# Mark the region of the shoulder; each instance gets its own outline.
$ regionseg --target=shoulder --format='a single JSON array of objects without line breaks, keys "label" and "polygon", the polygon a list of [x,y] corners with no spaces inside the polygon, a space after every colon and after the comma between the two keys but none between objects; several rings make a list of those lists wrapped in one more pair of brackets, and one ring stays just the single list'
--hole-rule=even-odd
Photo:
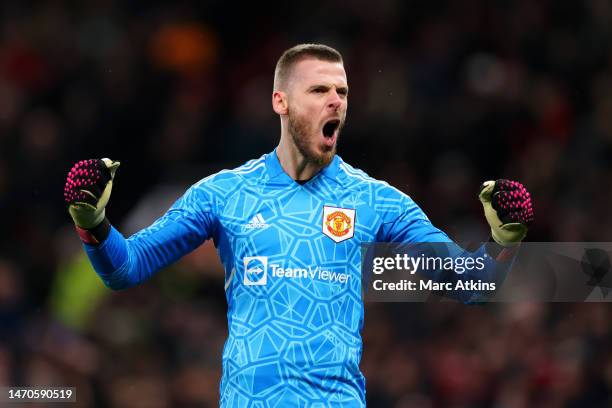
[{"label": "shoulder", "polygon": [[233,194],[235,194],[246,185],[257,183],[259,179],[265,175],[265,155],[259,158],[251,160],[240,166],[233,169],[225,169],[204,178],[193,184],[177,202],[177,206],[188,206],[201,209],[204,211],[216,211],[230,201]]},{"label": "shoulder", "polygon": [[359,196],[362,201],[367,203],[381,218],[383,222],[393,222],[402,217],[408,216],[412,220],[423,220],[428,221],[427,217],[410,196],[384,181],[373,178],[361,170],[356,168],[341,160],[339,167],[339,172],[338,176],[345,188],[354,192]]},{"label": "shoulder", "polygon": [[374,195],[378,199],[383,198],[403,200],[411,200],[409,196],[385,181],[377,179],[368,175],[367,173],[360,169],[356,168],[339,158],[339,172],[338,176],[345,188],[353,190],[363,191],[367,191]]},{"label": "shoulder", "polygon": [[224,195],[246,184],[255,184],[263,177],[265,177],[265,161],[266,155],[263,155],[259,158],[250,160],[241,166],[231,169],[225,169],[204,178],[199,181],[192,186],[193,189],[202,189],[215,191]]}]

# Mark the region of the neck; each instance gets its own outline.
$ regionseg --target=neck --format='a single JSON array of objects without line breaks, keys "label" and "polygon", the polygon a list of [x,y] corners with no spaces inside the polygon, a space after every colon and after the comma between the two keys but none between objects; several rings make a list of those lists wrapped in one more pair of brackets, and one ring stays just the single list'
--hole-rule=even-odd
[{"label": "neck", "polygon": [[287,140],[288,137],[281,137],[281,140],[276,150],[279,161],[284,171],[294,180],[308,180],[316,175],[324,166],[316,164],[304,157],[299,151],[295,145]]}]

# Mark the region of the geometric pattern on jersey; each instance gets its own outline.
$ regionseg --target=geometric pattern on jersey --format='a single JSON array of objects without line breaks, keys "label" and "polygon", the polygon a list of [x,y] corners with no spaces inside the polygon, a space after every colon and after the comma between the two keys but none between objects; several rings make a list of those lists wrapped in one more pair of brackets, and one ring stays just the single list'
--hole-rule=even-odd
[{"label": "geometric pattern on jersey", "polygon": [[[409,211],[413,222],[428,223],[427,218],[408,197],[384,183],[378,182],[346,164],[337,156],[330,165],[304,185],[297,184],[282,170],[275,151],[238,168],[211,176],[194,186],[195,191],[204,191],[220,205],[213,210],[218,227],[214,236],[221,259],[225,267],[229,335],[224,348],[220,405],[230,407],[267,406],[365,406],[365,381],[359,369],[362,347],[360,333],[363,323],[363,309],[360,269],[360,244],[380,239],[383,224],[394,222]],[[337,243],[324,233],[323,216],[324,205],[355,211],[353,237]]]},{"label": "geometric pattern on jersey", "polygon": [[[283,170],[274,151],[233,170],[224,170],[195,183],[158,221],[125,240],[115,228],[100,246],[84,245],[96,272],[108,286],[117,289],[136,285],[197,247],[208,238],[213,239],[224,267],[229,334],[223,349],[220,406],[227,407],[365,407],[365,380],[359,368],[362,351],[363,306],[360,270],[360,244],[364,242],[452,242],[445,234],[433,226],[418,206],[404,193],[353,168],[336,155],[331,163],[310,180],[302,185],[291,179]],[[324,208],[343,209],[345,217],[338,215],[337,234],[347,233],[339,240],[324,234]]]}]

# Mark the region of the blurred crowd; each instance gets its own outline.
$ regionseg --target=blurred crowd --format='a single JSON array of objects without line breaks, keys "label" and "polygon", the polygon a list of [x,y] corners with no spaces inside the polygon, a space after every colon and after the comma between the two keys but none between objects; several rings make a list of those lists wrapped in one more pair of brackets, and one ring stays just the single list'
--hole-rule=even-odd
[{"label": "blurred crowd", "polygon": [[[5,1],[0,3],[0,327],[0,385],[61,385],[77,387],[77,406],[144,407],[192,407],[217,405],[221,350],[226,333],[223,275],[210,243],[138,288],[116,293],[104,288],[88,265],[64,207],[62,194],[65,175],[76,160],[107,157],[122,161],[107,215],[126,235],[151,221],[179,196],[182,188],[220,169],[235,166],[274,149],[280,135],[279,122],[270,105],[274,64],[284,49],[301,42],[321,42],[335,47],[344,55],[350,90],[348,121],[339,144],[339,154],[350,163],[408,193],[425,210],[432,222],[460,242],[486,241],[489,233],[477,197],[478,186],[486,179],[509,178],[522,181],[533,195],[536,222],[527,238],[532,241],[610,241],[612,237],[612,27],[612,4],[607,0],[465,0],[459,1],[341,0],[305,2],[147,1]],[[612,313],[609,304],[497,304],[470,306],[444,302],[420,304],[366,304],[362,368],[367,378],[367,400],[372,407],[607,407],[612,405]]]}]

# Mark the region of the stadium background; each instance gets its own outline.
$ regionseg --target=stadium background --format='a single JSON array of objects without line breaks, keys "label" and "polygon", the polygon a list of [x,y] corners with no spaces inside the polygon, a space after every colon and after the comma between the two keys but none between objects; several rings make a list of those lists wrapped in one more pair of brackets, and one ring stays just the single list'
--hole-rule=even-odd
[{"label": "stadium background", "polygon": [[[566,1],[538,0],[399,1],[253,2],[242,4],[218,0],[169,4],[153,1],[5,1],[0,4],[0,321],[0,385],[69,385],[78,387],[78,406],[165,407],[216,406],[221,350],[226,333],[222,274],[209,244],[138,288],[113,293],[101,286],[85,260],[62,199],[64,177],[75,160],[105,156],[123,161],[107,215],[126,235],[151,222],[190,184],[220,168],[233,167],[273,149],[279,137],[279,121],[270,108],[273,67],[281,51],[299,42],[324,42],[337,48],[344,54],[351,91],[347,124],[338,151],[346,161],[410,194],[434,222],[456,240],[474,242],[486,239],[488,231],[476,193],[484,179],[504,177],[521,180],[533,194],[537,221],[527,239],[534,241],[610,241],[612,237],[612,4],[605,0]],[[612,405],[612,316],[609,304],[490,304],[483,307],[436,302],[431,304],[367,304],[362,367],[367,379],[367,398],[372,407],[603,407]]]}]

